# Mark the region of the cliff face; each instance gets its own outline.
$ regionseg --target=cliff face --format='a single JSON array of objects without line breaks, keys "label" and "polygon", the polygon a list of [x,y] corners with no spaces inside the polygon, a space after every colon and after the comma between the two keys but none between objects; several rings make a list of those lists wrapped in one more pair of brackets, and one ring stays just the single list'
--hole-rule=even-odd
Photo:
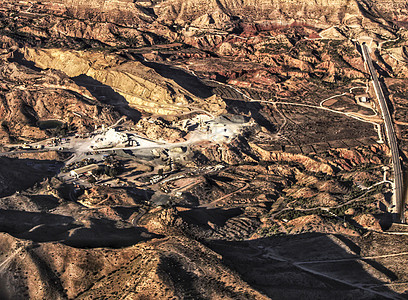
[{"label": "cliff face", "polygon": [[[336,6],[344,11],[354,11],[358,8],[356,1],[337,0],[318,0],[314,1],[300,0],[230,0],[191,0],[183,1],[177,0],[153,1],[112,0],[49,0],[47,1],[41,1],[41,6],[54,8],[57,13],[62,12],[81,13],[93,11],[98,11],[104,13],[125,13],[125,15],[142,16],[146,19],[158,16],[157,11],[167,11],[167,16],[176,16],[181,19],[184,18],[194,18],[212,10],[219,9],[229,14],[238,15],[248,15],[248,9],[259,14],[253,18],[262,18],[276,12],[287,10],[289,14],[296,15],[306,12],[318,12],[323,13],[328,12],[334,15]],[[152,7],[154,11],[147,9]]]},{"label": "cliff face", "polygon": [[[106,55],[101,53],[74,51],[68,51],[57,49],[35,49],[27,48],[25,52],[25,57],[29,60],[34,61],[36,65],[42,68],[51,68],[59,70],[71,77],[75,77],[81,75],[85,75],[91,77],[98,82],[100,86],[107,85],[111,87],[126,99],[130,105],[146,112],[155,113],[164,115],[175,114],[184,111],[188,111],[187,104],[192,109],[197,108],[207,110],[213,113],[220,113],[225,109],[225,104],[219,97],[212,95],[210,91],[202,97],[197,96],[200,91],[194,89],[194,87],[188,86],[188,90],[180,85],[189,84],[177,75],[166,74],[167,77],[162,76],[152,68],[136,61],[124,62],[124,60],[115,55]],[[189,80],[194,81],[194,77],[190,76]],[[163,72],[170,72],[168,69]]]},{"label": "cliff face", "polygon": [[150,23],[156,19],[166,22],[174,21],[182,24],[201,18],[201,20],[208,18],[210,22],[219,25],[228,20],[224,19],[221,23],[211,16],[207,17],[207,13],[224,14],[231,16],[238,16],[245,20],[258,21],[266,19],[270,19],[285,23],[294,21],[318,24],[340,24],[346,14],[358,14],[359,10],[356,1],[336,0],[299,1],[291,0],[275,0],[271,1],[263,0],[189,0],[185,1],[175,0],[162,1],[156,4],[150,1],[141,1],[137,2],[122,0],[94,0],[90,1],[76,0],[58,0],[42,2],[47,7],[57,8],[61,13],[68,14],[80,18],[90,18],[95,20],[110,21],[122,24],[139,24],[146,21]]},{"label": "cliff face", "polygon": [[[156,1],[94,0],[89,1],[68,0],[45,1],[29,4],[20,3],[16,5],[14,1],[6,0],[0,3],[0,9],[8,11],[3,22],[7,23],[7,15],[12,11],[23,16],[16,21],[19,26],[10,27],[11,32],[16,30],[37,38],[24,41],[32,45],[47,44],[47,48],[74,45],[78,48],[85,46],[100,47],[108,45],[114,47],[137,47],[177,41],[184,41],[191,45],[210,44],[216,45],[222,43],[225,32],[240,32],[246,24],[256,24],[264,29],[295,24],[304,24],[314,28],[325,29],[334,25],[345,29],[338,35],[343,38],[343,33],[352,38],[363,36],[395,38],[392,21],[405,22],[406,9],[400,0],[389,8],[382,1],[338,0],[295,1],[291,0],[189,0],[185,1],[175,0]],[[192,41],[191,36],[202,36],[202,41]],[[40,20],[34,24],[29,20],[34,16]],[[22,13],[36,11],[34,15]],[[59,39],[59,45],[54,41]]]},{"label": "cliff face", "polygon": [[[408,124],[407,88],[408,30],[397,30],[406,13],[406,2],[378,0],[54,0],[28,1],[1,0],[0,8],[0,147],[12,153],[10,158],[0,157],[0,299],[22,298],[41,299],[265,299],[258,291],[271,298],[365,299],[371,297],[370,291],[378,291],[387,274],[396,272],[399,282],[407,282],[408,272],[402,272],[398,260],[382,260],[383,251],[404,253],[404,237],[374,233],[361,235],[357,225],[381,231],[377,217],[383,214],[384,194],[392,189],[382,180],[393,176],[382,167],[389,164],[389,148],[377,142],[378,134],[372,123],[362,121],[380,122],[368,107],[357,105],[355,99],[367,90],[368,74],[353,41],[365,36],[372,37],[379,49],[373,52],[389,91],[396,124]],[[57,135],[91,132],[110,125],[125,133],[133,133],[160,143],[155,150],[142,142],[141,147],[116,149],[92,151],[80,138],[69,138],[77,151],[75,156],[60,152],[14,151],[20,144]],[[105,157],[98,164],[121,166],[123,172],[114,178],[96,175],[62,182],[56,177],[64,163],[76,168],[91,158]],[[384,273],[367,265],[360,271],[360,257],[381,257],[376,263],[384,266]],[[396,127],[401,149],[408,153],[408,127]],[[331,234],[351,236],[357,252],[346,250],[349,244]],[[342,263],[331,272],[324,261],[332,265],[336,260]],[[91,186],[84,184],[83,194],[76,186],[88,180]],[[383,238],[390,238],[388,250],[384,248]],[[46,128],[45,124],[62,124],[55,128]],[[310,276],[324,269],[323,276]],[[381,241],[372,240],[378,234]]]},{"label": "cliff face", "polygon": [[391,19],[398,21],[406,22],[408,20],[407,13],[408,15],[407,1],[401,0],[390,1],[384,0],[374,0],[370,2],[374,4],[381,12],[385,14]]},{"label": "cliff face", "polygon": [[[195,19],[206,13],[219,10],[229,15],[239,16],[245,19],[255,21],[269,19],[285,22],[293,20],[304,22],[321,23],[330,23],[339,24],[346,13],[353,14],[358,13],[358,7],[356,1],[330,0],[323,0],[311,1],[303,0],[299,1],[291,0],[276,0],[272,1],[260,0],[222,0],[218,1],[212,0],[203,0],[205,1],[192,0],[184,1],[170,0],[163,3],[159,6],[155,7],[156,14],[160,15],[167,12],[167,16],[173,15],[177,20],[182,22]],[[169,10],[174,14],[168,14]]]},{"label": "cliff face", "polygon": [[[107,0],[92,0],[88,1],[80,0],[49,0],[34,4],[40,10],[50,12],[55,15],[62,15],[95,21],[110,22],[136,28],[158,21],[168,24],[175,22],[180,24],[189,23],[197,19],[201,21],[208,19],[210,24],[221,25],[236,20],[238,16],[241,20],[250,21],[273,20],[282,24],[295,21],[313,24],[341,24],[344,18],[350,15],[360,15],[360,7],[366,3],[361,1],[333,0],[300,1],[290,0],[194,0],[181,1],[179,0],[151,1]],[[393,5],[396,12],[400,9],[400,5]],[[234,16],[231,20],[223,15]]]},{"label": "cliff face", "polygon": [[61,14],[65,14],[83,19],[113,22],[123,24],[133,24],[138,20],[151,21],[155,17],[151,13],[135,3],[131,0],[56,0],[52,1],[42,1],[42,5],[46,9],[52,8],[54,13]]}]

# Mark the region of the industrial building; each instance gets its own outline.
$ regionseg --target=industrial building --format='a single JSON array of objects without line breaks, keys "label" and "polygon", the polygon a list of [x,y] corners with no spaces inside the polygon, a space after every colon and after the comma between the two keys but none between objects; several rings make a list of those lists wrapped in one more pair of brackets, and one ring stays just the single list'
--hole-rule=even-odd
[{"label": "industrial building", "polygon": [[95,164],[91,164],[89,165],[72,170],[71,169],[70,175],[73,177],[77,178],[84,174],[91,175],[92,171],[98,169],[99,167],[99,165]]}]

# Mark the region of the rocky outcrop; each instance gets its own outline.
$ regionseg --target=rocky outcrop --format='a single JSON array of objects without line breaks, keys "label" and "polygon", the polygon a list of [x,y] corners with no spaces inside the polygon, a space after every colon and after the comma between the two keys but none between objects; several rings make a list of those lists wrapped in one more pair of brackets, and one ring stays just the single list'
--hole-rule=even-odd
[{"label": "rocky outcrop", "polygon": [[95,186],[90,189],[84,191],[84,194],[79,197],[78,201],[85,206],[90,207],[101,207],[124,206],[136,206],[144,201],[140,200],[140,202],[133,197],[124,189],[113,189],[108,187],[102,186]]},{"label": "rocky outcrop", "polygon": [[[51,38],[51,45],[58,39],[62,40],[67,37],[74,38],[69,42],[81,44],[76,38],[87,40],[86,44],[99,42],[99,46],[143,46],[183,39],[190,44],[206,48],[222,43],[226,33],[240,32],[244,23],[262,29],[303,24],[321,29],[329,29],[322,36],[338,39],[349,37],[370,36],[376,40],[397,37],[391,21],[405,22],[404,13],[405,9],[400,1],[392,7],[391,12],[384,9],[383,1],[377,1],[377,7],[371,2],[356,0],[321,0],[311,1],[277,0],[273,1],[257,0],[194,0],[182,1],[178,0],[152,1],[104,0],[67,0],[43,1],[29,4],[24,1],[19,2],[16,10],[15,1],[6,0],[0,7],[20,11],[30,10],[40,12],[41,21],[32,26],[27,22],[23,22],[18,30],[36,38],[27,42],[37,43],[41,40]],[[384,22],[384,16],[392,15]],[[330,27],[334,25],[340,28]]]},{"label": "rocky outcrop", "polygon": [[150,139],[158,141],[160,140],[164,140],[172,143],[185,141],[185,139],[187,132],[183,131],[178,128],[172,127],[162,122],[154,122],[153,120],[145,119],[141,119],[136,125],[137,130],[143,134]]},{"label": "rocky outcrop", "polygon": [[89,249],[73,248],[57,243],[45,243],[34,246],[29,242],[17,239],[7,234],[0,233],[1,241],[0,252],[12,257],[13,264],[5,264],[13,271],[1,277],[2,288],[0,295],[5,299],[23,297],[33,299],[86,299],[106,297],[114,299],[120,295],[130,299],[139,299],[155,297],[160,299],[179,298],[189,295],[193,298],[205,296],[209,298],[220,298],[233,297],[240,299],[268,299],[245,283],[237,273],[224,265],[221,256],[196,241],[180,237],[171,237],[121,249]]},{"label": "rocky outcrop", "polygon": [[[31,187],[37,183],[47,178],[56,175],[51,171],[49,169],[52,163],[54,165],[54,161],[49,160],[27,159],[14,159],[2,157],[0,159],[0,198],[4,197]],[[26,175],[30,173],[30,177]]]},{"label": "rocky outcrop", "polygon": [[111,22],[126,25],[131,25],[135,24],[135,21],[153,21],[154,15],[133,1],[127,0],[54,0],[52,1],[42,1],[41,4],[42,9],[51,10],[57,14],[65,15],[81,19],[85,19],[106,22]]},{"label": "rocky outcrop", "polygon": [[220,98],[214,95],[206,98],[197,97],[192,93],[200,91],[189,92],[177,83],[178,78],[163,77],[153,69],[139,62],[135,61],[126,62],[118,56],[99,52],[72,51],[68,51],[57,49],[38,49],[26,48],[25,53],[26,59],[33,61],[41,68],[50,68],[62,71],[70,77],[75,77],[81,75],[85,75],[91,77],[103,85],[111,87],[128,101],[129,105],[144,111],[157,114],[166,115],[178,114],[184,112],[197,108],[206,110],[212,113],[219,114],[224,110],[225,104]]},{"label": "rocky outcrop", "polygon": [[316,173],[321,172],[327,174],[333,174],[334,172],[333,168],[328,164],[311,158],[303,155],[298,154],[294,154],[283,152],[273,152],[265,150],[255,144],[250,143],[251,148],[259,155],[261,160],[267,161],[292,162],[298,163],[302,165],[309,171]]},{"label": "rocky outcrop", "polygon": [[382,230],[381,226],[378,219],[377,219],[371,214],[364,214],[354,217],[353,220],[355,221],[362,227],[370,230],[379,231],[381,232]]},{"label": "rocky outcrop", "polygon": [[[109,23],[93,22],[75,19],[61,19],[51,27],[49,31],[51,35],[57,38],[71,37],[75,38],[91,40],[97,40],[109,46],[133,46],[150,45],[155,43],[155,40],[153,36],[148,34],[143,34],[138,30],[134,28],[124,28],[115,24]],[[151,37],[148,39],[145,37]]]},{"label": "rocky outcrop", "polygon": [[360,149],[336,149],[331,151],[334,157],[332,161],[341,169],[349,171],[358,166],[366,164],[372,164],[377,165],[381,164],[381,156],[388,155],[389,151],[387,145],[383,144],[372,145],[371,149],[364,148]]},{"label": "rocky outcrop", "polygon": [[304,0],[300,1],[288,0],[273,1],[253,0],[234,1],[228,0],[222,0],[218,1],[208,0],[202,1],[194,0],[182,1],[173,0],[166,1],[159,6],[155,7],[156,14],[158,15],[165,12],[172,11],[176,21],[181,22],[196,20],[195,22],[204,21],[211,22],[207,12],[221,11],[225,14],[232,16],[238,16],[253,21],[269,19],[279,20],[285,22],[294,21],[304,21],[308,23],[341,23],[343,17],[345,13],[353,14],[358,13],[358,7],[356,1],[328,0],[320,0],[312,2]]},{"label": "rocky outcrop", "polygon": [[39,122],[49,120],[56,120],[62,123],[66,123],[80,132],[86,132],[102,124],[110,124],[119,118],[119,114],[114,111],[112,107],[104,105],[96,100],[86,89],[80,87],[60,72],[50,71],[40,72],[28,69],[17,63],[3,62],[0,77],[0,82],[5,82],[0,100],[0,139],[7,142],[24,141],[43,139],[47,137],[47,131],[40,129]]},{"label": "rocky outcrop", "polygon": [[245,140],[245,139],[238,138],[230,143],[215,144],[207,142],[195,146],[195,150],[196,149],[201,152],[201,155],[205,157],[205,160],[220,162],[224,162],[228,164],[238,164],[244,162],[254,162],[258,159]]},{"label": "rocky outcrop", "polygon": [[310,215],[296,218],[284,224],[290,229],[288,233],[293,234],[301,234],[299,233],[310,231],[327,233],[338,234],[340,233],[351,236],[359,236],[358,232],[354,230],[345,227],[338,223],[334,222],[328,222],[320,216],[316,215]]}]

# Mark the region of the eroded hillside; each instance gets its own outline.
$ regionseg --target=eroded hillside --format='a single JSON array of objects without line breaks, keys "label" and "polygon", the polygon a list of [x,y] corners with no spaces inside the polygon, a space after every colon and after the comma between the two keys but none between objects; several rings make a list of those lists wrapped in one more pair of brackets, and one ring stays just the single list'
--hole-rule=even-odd
[{"label": "eroded hillside", "polygon": [[326,0],[310,1],[213,0],[197,1],[58,0],[29,2],[4,1],[0,2],[0,299],[210,299],[405,299],[408,291],[407,278],[406,225],[393,223],[393,173],[390,148],[385,133],[382,113],[362,57],[361,44],[368,45],[389,106],[399,146],[401,162],[405,165],[408,146],[407,34],[405,1]]}]

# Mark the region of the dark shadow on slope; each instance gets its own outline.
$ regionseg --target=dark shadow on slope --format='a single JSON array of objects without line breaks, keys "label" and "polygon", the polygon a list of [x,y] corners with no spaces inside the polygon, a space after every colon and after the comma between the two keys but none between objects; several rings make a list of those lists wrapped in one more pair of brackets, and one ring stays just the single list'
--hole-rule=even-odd
[{"label": "dark shadow on slope", "polygon": [[[157,270],[157,274],[161,281],[166,283],[166,286],[170,286],[178,299],[194,300],[199,299],[259,299],[252,295],[248,294],[245,288],[241,289],[240,282],[229,281],[227,276],[222,274],[226,271],[230,271],[222,268],[204,265],[204,271],[200,266],[207,259],[199,257],[201,250],[197,251],[197,256],[193,253],[182,253],[183,250],[175,252],[165,252],[161,253]],[[204,273],[207,268],[210,270],[209,277]],[[212,259],[210,255],[209,259]],[[230,274],[234,276],[235,274]]]},{"label": "dark shadow on slope", "polygon": [[33,261],[34,261],[38,271],[40,274],[41,278],[47,279],[47,281],[52,282],[52,286],[51,286],[61,299],[68,299],[66,292],[64,289],[64,285],[60,278],[56,273],[56,270],[52,270],[50,267],[49,263],[34,251],[31,251],[35,248],[33,248],[28,251],[27,251]]},{"label": "dark shadow on slope", "polygon": [[45,211],[53,209],[59,206],[59,200],[55,197],[51,195],[30,195],[29,198],[30,198],[30,202],[33,202],[39,210]]},{"label": "dark shadow on slope", "polygon": [[349,239],[339,234],[336,235],[336,239],[337,238],[347,246],[351,251],[357,255],[360,255],[361,253],[361,248],[352,241]]},{"label": "dark shadow on slope", "polygon": [[208,222],[212,222],[218,226],[224,226],[227,221],[231,218],[235,217],[242,214],[242,210],[239,208],[232,208],[228,209],[216,208],[212,209],[202,208],[194,208],[192,209],[178,212],[179,216],[186,222],[189,224],[196,225],[204,228],[205,229],[210,229]]},{"label": "dark shadow on slope", "polygon": [[264,127],[271,132],[275,132],[277,129],[275,124],[265,118],[260,112],[263,108],[261,104],[259,103],[234,100],[230,100],[224,99],[227,105],[228,113],[242,115],[250,115],[259,125]]},{"label": "dark shadow on slope", "polygon": [[213,95],[212,89],[199,80],[198,78],[180,69],[169,66],[164,64],[160,64],[155,62],[149,62],[144,60],[140,60],[142,64],[155,70],[157,73],[166,78],[173,80],[180,86],[192,94],[197,97],[203,98],[207,98]]},{"label": "dark shadow on slope", "polygon": [[13,298],[10,293],[9,289],[7,287],[7,283],[5,279],[4,280],[0,274],[0,299],[7,300],[13,300]]},{"label": "dark shadow on slope", "polygon": [[122,228],[118,228],[114,221],[103,219],[91,219],[92,223],[91,227],[89,228],[82,227],[74,230],[67,239],[62,242],[65,244],[73,247],[82,248],[89,248],[104,247],[117,248],[126,247],[155,238],[162,238],[162,236],[150,233],[143,228],[134,227]]},{"label": "dark shadow on slope", "polygon": [[109,247],[114,248],[118,248],[130,246],[142,241],[160,237],[160,236],[147,232],[144,228],[129,227],[125,228],[119,227],[114,221],[103,219],[90,218],[90,225],[86,227],[80,223],[76,222],[73,217],[42,212],[29,212],[14,210],[6,210],[0,209],[0,231],[8,233],[15,237],[36,242],[53,242],[57,241],[70,246],[80,248]]},{"label": "dark shadow on slope", "polygon": [[43,70],[40,68],[36,67],[34,62],[26,60],[21,52],[17,51],[14,51],[11,57],[11,58],[8,59],[9,62],[15,62],[28,68],[32,70],[37,72],[41,72]]},{"label": "dark shadow on slope", "polygon": [[75,219],[71,217],[56,214],[32,212],[28,212],[17,210],[6,210],[0,209],[0,231],[8,233],[16,237],[32,240],[36,242],[58,241],[68,237],[68,231],[79,226],[74,224]]},{"label": "dark shadow on slope", "polygon": [[[375,7],[371,1],[369,2],[365,0],[360,1],[362,2],[356,1],[356,3],[362,15],[371,21],[375,23],[380,27],[385,30],[392,32],[394,32],[393,27],[394,24],[386,19],[383,15],[380,15],[380,13]],[[384,25],[379,19],[386,21],[387,25]]]},{"label": "dark shadow on slope", "polygon": [[152,190],[148,188],[144,188],[127,187],[123,187],[133,198],[136,202],[145,201],[150,201],[155,192]]},{"label": "dark shadow on slope", "polygon": [[161,272],[159,272],[159,277],[161,277],[163,281],[171,283],[174,287],[174,291],[179,294],[180,299],[194,299],[198,300],[205,299],[200,291],[192,283],[198,279],[198,276],[185,268],[175,257],[167,256],[162,256],[158,267]]},{"label": "dark shadow on slope", "polygon": [[[308,233],[296,235],[285,235],[253,240],[231,242],[223,241],[212,241],[207,243],[210,248],[223,256],[224,262],[230,267],[234,269],[252,286],[273,299],[406,299],[405,297],[389,289],[383,281],[370,274],[381,274],[381,278],[386,278],[390,281],[396,280],[397,276],[394,272],[374,260],[368,259],[359,260],[360,247],[343,236],[337,240],[341,236],[316,233]],[[368,264],[372,270],[368,270],[364,263]],[[365,290],[367,286],[369,291]]]},{"label": "dark shadow on slope", "polygon": [[[389,75],[394,73],[394,71],[390,65],[385,61],[381,55],[378,50],[375,50],[374,54],[375,54],[377,60],[380,61],[385,68],[386,69],[382,71],[381,75],[385,77],[392,77]],[[378,67],[379,69],[379,66]]]},{"label": "dark shadow on slope", "polygon": [[[382,214],[379,218],[379,223],[383,231],[386,231],[392,226],[393,222],[393,215],[390,213],[388,213],[388,207],[386,207],[381,201],[380,204],[380,209],[384,208],[385,213]],[[390,196],[389,197],[391,200],[392,194],[391,192],[390,192],[385,193]]]},{"label": "dark shadow on slope", "polygon": [[141,213],[141,209],[137,207],[118,206],[114,206],[113,209],[121,218],[125,220],[130,218],[133,213],[137,212]]},{"label": "dark shadow on slope", "polygon": [[[384,94],[384,97],[386,101],[391,117],[393,116],[395,109],[393,104],[390,100],[389,95],[390,97],[390,93],[388,89],[386,83],[385,85],[384,79],[385,78],[381,77],[379,78],[379,82]],[[377,68],[377,64],[375,64],[376,66]]]},{"label": "dark shadow on slope", "polygon": [[[373,260],[363,260],[375,269],[380,272],[386,275],[389,279],[393,281],[398,279],[398,278],[395,273],[394,273],[377,262]],[[342,241],[346,246],[350,248],[351,251],[358,255],[361,255],[361,248],[352,241],[341,235],[336,235],[336,237]]]},{"label": "dark shadow on slope", "polygon": [[122,115],[124,115],[136,122],[140,119],[141,113],[135,109],[129,106],[128,101],[111,87],[100,82],[87,75],[79,75],[79,76],[71,78],[77,85],[85,88],[97,99],[102,103],[106,104],[111,105]]},{"label": "dark shadow on slope", "polygon": [[13,194],[17,191],[21,191],[31,187],[47,178],[50,178],[56,175],[59,171],[63,164],[61,162],[48,160],[23,159],[0,157],[0,181],[3,183],[0,187],[0,197],[8,196]]}]

